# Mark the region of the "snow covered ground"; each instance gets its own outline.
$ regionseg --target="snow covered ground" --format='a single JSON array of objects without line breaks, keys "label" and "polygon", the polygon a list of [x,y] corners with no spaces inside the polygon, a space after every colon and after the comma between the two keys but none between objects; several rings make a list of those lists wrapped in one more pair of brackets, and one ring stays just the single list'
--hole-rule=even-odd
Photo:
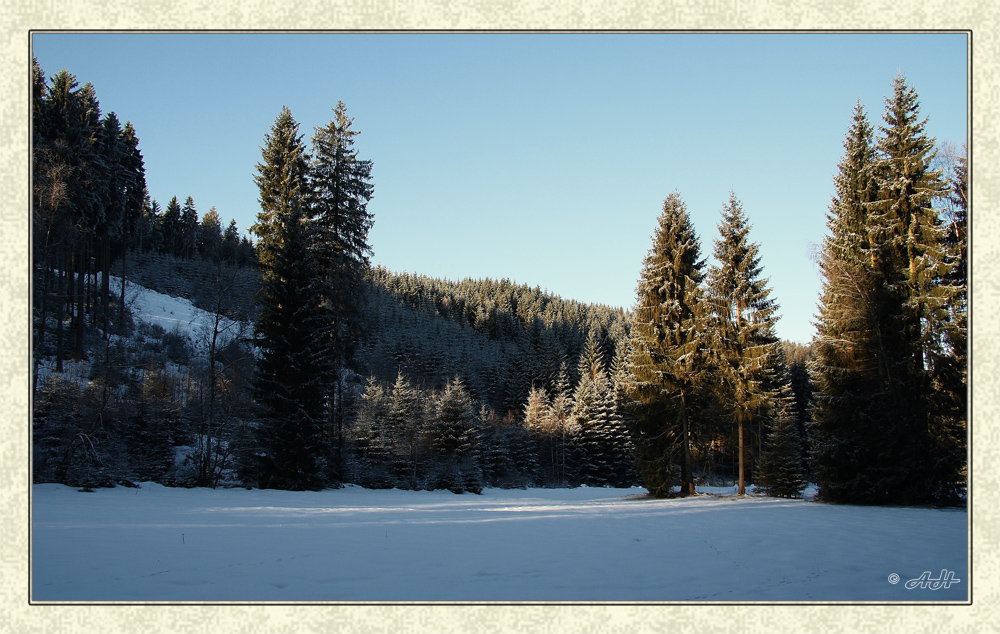
[{"label": "snow covered ground", "polygon": [[348,488],[320,492],[176,489],[145,482],[141,489],[118,488],[86,493],[58,484],[33,485],[32,594],[33,601],[474,601],[967,601],[967,513],[963,510],[835,506],[800,500],[704,495],[684,500],[648,500],[641,489],[485,490],[483,495]]},{"label": "snow covered ground", "polygon": [[[160,326],[167,332],[173,332],[188,337],[198,354],[206,354],[212,331],[214,327],[215,314],[195,307],[190,300],[163,294],[136,284],[126,282],[126,300],[136,321]],[[223,317],[219,322],[220,337],[218,343],[220,348],[231,340],[238,332],[239,324]],[[120,290],[122,281],[114,276],[109,276],[109,282],[112,288]]]}]

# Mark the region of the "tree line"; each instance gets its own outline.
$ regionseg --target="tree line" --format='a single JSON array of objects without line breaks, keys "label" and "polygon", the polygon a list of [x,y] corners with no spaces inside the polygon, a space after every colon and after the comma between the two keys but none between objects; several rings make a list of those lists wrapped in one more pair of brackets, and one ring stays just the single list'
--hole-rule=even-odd
[{"label": "tree line", "polygon": [[[54,348],[58,372],[67,356],[80,360],[84,355],[85,321],[88,315],[107,332],[116,319],[122,319],[125,306],[112,307],[109,275],[113,256],[122,252],[142,211],[145,184],[144,165],[134,127],[127,121],[124,128],[113,111],[102,117],[95,91],[89,82],[81,88],[72,74],[62,70],[48,84],[36,60],[33,65],[32,106],[33,179],[32,184],[32,234],[35,344],[34,380],[37,384],[39,356],[48,346]],[[99,288],[96,273],[101,273]]]},{"label": "tree line", "polygon": [[[254,263],[255,249],[245,236],[241,237],[234,220],[223,233],[220,217],[213,207],[200,221],[191,196],[181,207],[174,196],[163,213],[146,188],[144,162],[135,128],[127,121],[123,126],[114,111],[102,115],[95,88],[89,82],[80,87],[76,77],[64,69],[47,81],[36,59],[32,62],[32,227],[34,342],[33,384],[37,384],[41,357],[51,355],[59,372],[65,359],[83,360],[88,319],[100,325],[106,337],[126,315],[124,285],[134,269],[154,254],[186,258],[203,258],[243,267]],[[111,275],[121,278],[116,307],[112,305]]]},{"label": "tree line", "polygon": [[[763,277],[757,245],[748,240],[749,225],[739,200],[733,194],[724,208],[713,253],[716,263],[706,271],[698,239],[679,193],[667,197],[643,270],[631,329],[627,389],[637,422],[637,464],[649,490],[663,495],[679,484],[681,496],[694,492],[692,457],[717,440],[711,432],[720,420],[737,430],[739,492],[751,467],[745,462],[746,438],[757,426],[767,447],[757,465],[759,484],[782,495],[797,495],[805,485],[806,459],[822,500],[859,503],[954,503],[963,499],[967,475],[967,182],[966,159],[959,156],[949,177],[934,167],[935,141],[926,136],[916,93],[901,74],[895,79],[877,138],[859,102],[845,142],[845,153],[835,177],[836,192],[827,215],[828,232],[819,260],[823,281],[815,336],[807,366],[808,386],[783,356],[774,333],[776,304]],[[806,386],[813,403],[805,413],[795,402]]]}]

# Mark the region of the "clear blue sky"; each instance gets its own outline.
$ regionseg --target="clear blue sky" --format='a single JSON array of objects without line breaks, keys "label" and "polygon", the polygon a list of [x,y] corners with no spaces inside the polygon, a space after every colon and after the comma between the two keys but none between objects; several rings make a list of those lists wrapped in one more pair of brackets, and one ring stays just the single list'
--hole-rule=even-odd
[{"label": "clear blue sky", "polygon": [[721,211],[732,189],[743,203],[780,311],[779,337],[809,342],[821,280],[810,254],[823,239],[834,174],[855,103],[859,98],[877,126],[897,72],[902,72],[917,91],[930,135],[958,146],[967,140],[966,36],[962,34],[718,34],[415,34],[80,34],[34,34],[33,51],[48,78],[63,68],[94,86],[103,111],[132,122],[139,136],[150,194],[163,208],[172,196],[192,196],[201,215],[215,206],[226,224],[232,217],[245,232],[259,209],[253,177],[263,139],[284,104],[289,107],[307,141],[316,126],[327,124],[339,99],[354,119],[360,156],[373,161],[373,262],[394,269],[453,279],[490,277],[537,285],[562,297],[631,308],[635,286],[665,196],[676,188],[686,202],[707,257],[711,253]]}]

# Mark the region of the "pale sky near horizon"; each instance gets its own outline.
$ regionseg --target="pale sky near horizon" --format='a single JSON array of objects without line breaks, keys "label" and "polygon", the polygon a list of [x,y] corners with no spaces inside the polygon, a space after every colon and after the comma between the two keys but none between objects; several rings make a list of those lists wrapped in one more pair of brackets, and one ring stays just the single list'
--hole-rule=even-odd
[{"label": "pale sky near horizon", "polygon": [[836,167],[855,103],[860,99],[876,127],[898,72],[917,90],[928,134],[958,147],[969,138],[966,33],[702,33],[279,33],[35,33],[32,49],[48,79],[62,68],[94,86],[103,111],[132,122],[140,140],[150,194],[163,208],[172,196],[192,197],[200,214],[215,206],[226,225],[231,218],[246,232],[259,209],[253,177],[263,139],[284,104],[289,107],[307,141],[315,128],[328,122],[339,99],[355,121],[360,158],[373,160],[373,264],[449,279],[493,277],[541,287],[565,298],[631,308],[641,266],[665,197],[676,189],[687,204],[706,258],[711,255],[722,208],[732,190],[742,202],[779,310],[778,336],[806,344],[811,338],[821,280],[811,255],[822,241]]}]

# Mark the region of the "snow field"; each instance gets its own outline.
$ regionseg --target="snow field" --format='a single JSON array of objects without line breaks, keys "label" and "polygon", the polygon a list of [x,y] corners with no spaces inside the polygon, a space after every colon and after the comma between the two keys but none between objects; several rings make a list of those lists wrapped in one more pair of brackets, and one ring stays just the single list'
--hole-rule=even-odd
[{"label": "snow field", "polygon": [[[436,491],[368,490],[358,487],[316,492],[231,489],[176,489],[145,482],[140,489],[118,488],[86,493],[62,485],[42,484],[33,486],[32,597],[34,601],[707,601],[966,601],[969,591],[966,511],[952,510],[840,506],[758,497],[701,496],[682,500],[645,500],[643,489],[487,489],[482,496]],[[959,581],[938,589],[905,587],[905,581],[919,578],[926,570],[936,579],[945,568]]]}]

